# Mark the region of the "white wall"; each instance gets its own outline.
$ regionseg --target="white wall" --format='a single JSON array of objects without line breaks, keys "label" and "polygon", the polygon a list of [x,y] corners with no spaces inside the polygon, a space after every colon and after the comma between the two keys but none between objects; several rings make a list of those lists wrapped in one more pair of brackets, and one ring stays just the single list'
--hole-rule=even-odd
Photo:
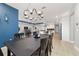
[{"label": "white wall", "polygon": [[75,46],[79,48],[79,4],[76,4],[76,5],[74,9],[74,14],[72,16],[71,14],[69,15],[66,14],[66,15],[62,17],[62,40],[69,41],[74,41]]},{"label": "white wall", "polygon": [[70,24],[69,13],[68,11],[66,14],[63,14],[64,16],[63,15],[61,19],[62,23],[62,40],[66,41],[70,41],[70,26],[69,28]]},{"label": "white wall", "polygon": [[[61,17],[61,22],[62,22],[62,40],[69,41],[69,42],[71,41],[71,42],[74,41],[75,46],[79,48],[79,4],[77,4],[75,5],[75,8],[73,8],[73,12],[72,12],[72,10],[70,12],[67,12],[67,14],[66,14],[65,13],[62,15],[62,17]],[[71,13],[73,13],[72,15]],[[73,12],[74,12],[74,13]]]},{"label": "white wall", "polygon": [[74,21],[75,28],[74,26],[75,30],[75,34],[74,32],[75,36],[75,44],[78,48],[79,46],[79,4],[77,4],[75,8],[75,16],[74,14],[75,18],[75,23]]},{"label": "white wall", "polygon": [[74,20],[75,22],[74,15],[74,11],[73,13],[70,17],[70,41],[74,42],[75,38],[74,40],[75,35],[74,32],[75,34],[75,29]]}]

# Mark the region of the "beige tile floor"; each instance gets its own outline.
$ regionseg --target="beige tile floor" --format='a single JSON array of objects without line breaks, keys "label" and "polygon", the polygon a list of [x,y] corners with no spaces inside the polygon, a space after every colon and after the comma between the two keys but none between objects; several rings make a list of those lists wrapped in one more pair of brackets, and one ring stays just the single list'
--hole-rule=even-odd
[{"label": "beige tile floor", "polygon": [[75,51],[74,44],[64,41],[59,39],[59,35],[56,33],[55,32],[53,39],[53,47],[52,51],[51,56],[79,56],[79,53],[76,49]]}]

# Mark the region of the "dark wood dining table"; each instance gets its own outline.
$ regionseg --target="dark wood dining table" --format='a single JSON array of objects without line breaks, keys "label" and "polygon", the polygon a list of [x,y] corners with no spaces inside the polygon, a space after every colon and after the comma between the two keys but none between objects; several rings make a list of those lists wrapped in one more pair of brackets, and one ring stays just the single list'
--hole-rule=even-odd
[{"label": "dark wood dining table", "polygon": [[13,55],[18,56],[31,56],[36,50],[40,48],[40,43],[41,39],[48,39],[50,37],[46,34],[42,34],[41,33],[40,38],[34,38],[33,36],[27,37],[25,37],[21,39],[15,40],[16,39],[9,41],[5,42],[6,47],[7,45],[8,51],[8,57],[10,55],[10,51],[11,53],[12,51]]}]

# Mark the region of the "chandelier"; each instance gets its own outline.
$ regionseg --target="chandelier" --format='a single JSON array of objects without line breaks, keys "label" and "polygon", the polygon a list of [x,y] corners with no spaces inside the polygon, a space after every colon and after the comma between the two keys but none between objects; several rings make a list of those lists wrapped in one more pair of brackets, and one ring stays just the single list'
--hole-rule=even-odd
[{"label": "chandelier", "polygon": [[[26,8],[28,9],[24,10],[23,14],[25,19],[34,20],[40,20],[44,18],[43,12],[43,8],[44,9],[47,7],[42,7],[41,10],[38,11],[36,8],[30,9]],[[33,16],[34,12],[36,15],[37,16]]]}]

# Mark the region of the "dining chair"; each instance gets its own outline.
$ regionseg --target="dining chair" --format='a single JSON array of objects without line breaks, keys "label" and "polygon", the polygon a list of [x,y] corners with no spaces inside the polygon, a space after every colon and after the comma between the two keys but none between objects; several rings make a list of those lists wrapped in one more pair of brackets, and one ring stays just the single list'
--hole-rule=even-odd
[{"label": "dining chair", "polygon": [[3,56],[3,53],[0,47],[0,56]]},{"label": "dining chair", "polygon": [[47,40],[49,39],[41,39],[40,45],[41,43],[40,48],[40,56],[48,56],[48,44]]},{"label": "dining chair", "polygon": [[53,45],[53,40],[52,42],[53,38],[53,34],[52,32],[50,36],[49,34],[49,40],[48,49],[51,56],[52,49],[53,47],[52,43]]},{"label": "dining chair", "polygon": [[48,56],[48,45],[47,41],[46,43],[47,39],[41,39],[41,43],[40,41],[41,45],[40,43],[40,48],[39,48],[31,55],[34,56]]},{"label": "dining chair", "polygon": [[14,39],[22,39],[24,37],[24,33],[15,33],[14,35]]}]

